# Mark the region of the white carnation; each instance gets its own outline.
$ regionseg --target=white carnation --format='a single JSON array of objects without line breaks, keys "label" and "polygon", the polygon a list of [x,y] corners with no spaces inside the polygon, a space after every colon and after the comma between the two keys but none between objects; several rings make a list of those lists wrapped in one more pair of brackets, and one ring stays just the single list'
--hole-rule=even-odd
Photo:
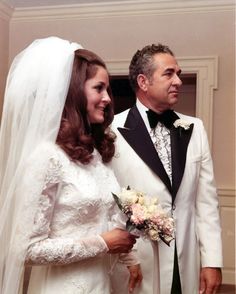
[{"label": "white carnation", "polygon": [[188,130],[190,127],[190,123],[186,121],[181,119],[177,119],[174,123],[175,124],[173,124],[175,128],[181,127],[186,130]]}]

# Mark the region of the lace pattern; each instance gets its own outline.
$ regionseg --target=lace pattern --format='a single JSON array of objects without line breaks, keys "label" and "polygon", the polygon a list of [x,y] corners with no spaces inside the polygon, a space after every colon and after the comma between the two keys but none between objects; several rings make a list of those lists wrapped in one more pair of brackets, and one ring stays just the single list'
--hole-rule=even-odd
[{"label": "lace pattern", "polygon": [[86,284],[87,284],[85,280],[83,281],[77,281],[76,279],[72,278],[68,279],[67,279],[64,281],[62,286],[65,293],[76,294],[84,294],[88,293],[88,289]]},{"label": "lace pattern", "polygon": [[93,236],[93,237],[82,239],[84,240],[76,240],[72,238],[58,239],[49,239],[43,240],[34,244],[29,248],[26,262],[31,264],[42,265],[50,264],[51,265],[63,265],[68,264],[82,260],[88,258],[94,257],[99,254],[107,252],[107,247],[103,239],[99,236]]},{"label": "lace pattern", "polygon": [[[30,245],[27,253],[26,262],[30,264],[49,264],[54,265],[67,264],[100,255],[108,250],[106,244],[99,234],[107,230],[114,210],[114,202],[110,192],[119,189],[119,187],[111,170],[102,164],[97,152],[94,153],[94,159],[91,165],[83,166],[70,161],[64,152],[58,147],[53,144],[52,145],[43,146],[44,156],[48,158],[45,171],[43,190],[40,195],[34,221],[34,225],[30,240]],[[42,151],[41,147],[36,155],[34,162],[38,161],[38,156]]]},{"label": "lace pattern", "polygon": [[[32,267],[31,278],[29,283],[28,294],[35,294],[35,288],[39,294],[49,294],[53,293],[62,294],[102,293],[107,294],[111,293],[109,278],[109,273],[113,264],[111,264],[106,243],[100,235],[104,232],[116,227],[124,228],[124,223],[121,214],[114,201],[111,192],[118,193],[120,188],[110,167],[103,164],[99,153],[95,149],[93,161],[87,165],[83,165],[70,161],[66,154],[57,145],[49,143],[39,147],[37,152],[30,158],[24,185],[27,185],[31,201],[28,201],[24,208],[27,217],[18,224],[22,232],[26,231],[29,238],[26,262],[31,265],[38,265]],[[120,257],[126,265],[138,263],[131,253]],[[40,183],[37,188],[33,185],[36,181]],[[27,222],[30,216],[31,222]]]}]

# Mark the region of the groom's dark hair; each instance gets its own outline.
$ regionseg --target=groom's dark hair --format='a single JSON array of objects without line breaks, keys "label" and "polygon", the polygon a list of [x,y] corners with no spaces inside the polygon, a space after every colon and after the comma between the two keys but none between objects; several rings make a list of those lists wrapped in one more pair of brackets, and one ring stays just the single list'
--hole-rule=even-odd
[{"label": "groom's dark hair", "polygon": [[170,50],[168,46],[160,44],[154,44],[145,46],[143,49],[137,51],[132,58],[130,63],[129,70],[129,76],[130,84],[134,92],[136,92],[137,91],[139,87],[137,82],[137,78],[139,74],[144,74],[149,80],[152,76],[154,71],[155,71],[156,67],[155,63],[153,61],[153,56],[160,53],[170,54],[170,55],[174,56],[173,52]]}]

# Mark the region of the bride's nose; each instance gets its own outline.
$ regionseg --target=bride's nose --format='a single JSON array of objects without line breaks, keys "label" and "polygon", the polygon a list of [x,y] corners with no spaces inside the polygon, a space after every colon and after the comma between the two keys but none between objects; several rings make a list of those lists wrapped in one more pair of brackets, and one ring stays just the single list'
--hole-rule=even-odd
[{"label": "bride's nose", "polygon": [[102,101],[106,103],[107,104],[109,104],[111,101],[111,99],[107,91],[104,91],[102,98]]}]

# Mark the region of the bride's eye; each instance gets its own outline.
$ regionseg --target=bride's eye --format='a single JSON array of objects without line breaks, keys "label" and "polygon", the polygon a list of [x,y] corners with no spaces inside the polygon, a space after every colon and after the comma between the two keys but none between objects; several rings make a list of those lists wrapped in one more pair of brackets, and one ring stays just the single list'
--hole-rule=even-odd
[{"label": "bride's eye", "polygon": [[101,90],[102,91],[104,86],[101,84],[97,85],[96,84],[95,88],[99,94],[100,92],[101,94]]}]

